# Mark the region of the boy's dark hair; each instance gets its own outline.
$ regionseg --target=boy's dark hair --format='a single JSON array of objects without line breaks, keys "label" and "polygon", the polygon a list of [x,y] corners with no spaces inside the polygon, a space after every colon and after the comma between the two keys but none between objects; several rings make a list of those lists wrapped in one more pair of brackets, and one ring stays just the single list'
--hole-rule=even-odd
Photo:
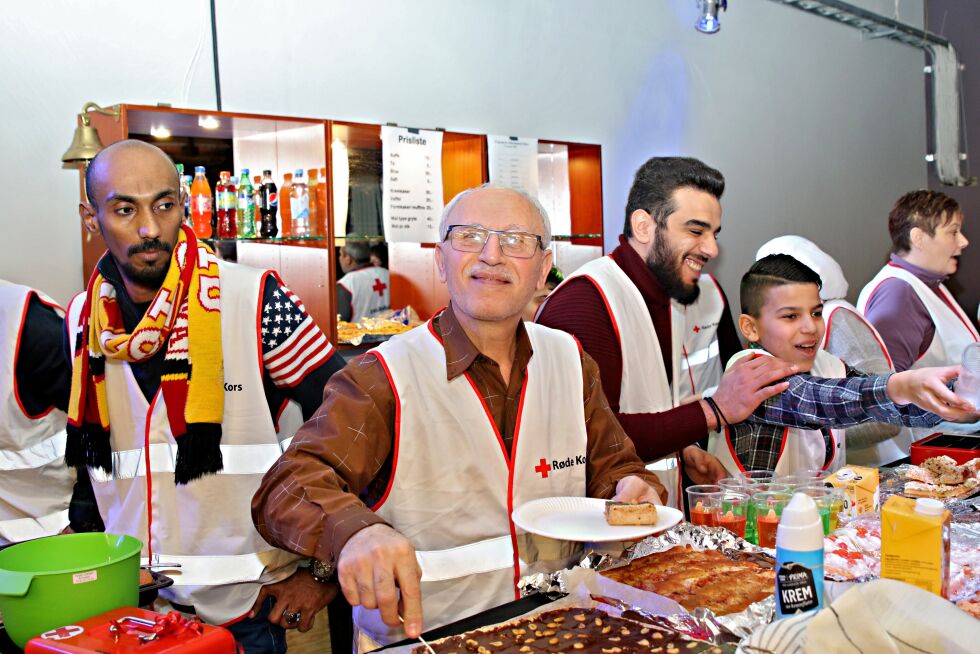
[{"label": "boy's dark hair", "polygon": [[931,236],[935,235],[936,229],[950,221],[960,209],[958,202],[940,191],[918,190],[903,195],[896,203],[890,212],[888,221],[889,231],[893,244],[893,252],[899,254],[907,253],[911,248],[910,234],[913,228],[918,227]]},{"label": "boy's dark hair", "polygon": [[765,301],[766,292],[771,288],[788,284],[805,283],[813,283],[820,289],[822,285],[821,276],[792,256],[784,254],[772,254],[756,261],[742,277],[740,288],[741,312],[758,319]]},{"label": "boy's dark hair", "polygon": [[553,290],[558,285],[564,280],[564,275],[557,266],[553,266],[549,272],[546,281],[546,286]]},{"label": "boy's dark hair", "polygon": [[694,158],[688,157],[654,157],[645,162],[637,171],[629,194],[625,212],[624,236],[629,239],[632,235],[631,216],[634,211],[641,209],[648,212],[660,227],[675,209],[672,200],[672,193],[679,188],[689,187],[706,192],[720,200],[725,188],[725,177],[717,170]]}]

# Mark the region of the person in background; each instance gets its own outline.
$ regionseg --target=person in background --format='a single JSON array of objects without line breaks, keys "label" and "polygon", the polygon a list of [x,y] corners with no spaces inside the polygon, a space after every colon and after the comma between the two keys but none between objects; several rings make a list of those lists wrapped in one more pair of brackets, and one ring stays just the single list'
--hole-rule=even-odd
[{"label": "person in background", "polygon": [[959,398],[945,385],[957,375],[957,366],[866,377],[820,347],[824,337],[823,302],[820,296],[821,279],[815,272],[788,254],[771,254],[755,262],[742,279],[740,295],[742,311],[738,327],[751,346],[734,359],[771,355],[795,364],[801,372],[791,378],[786,395],[798,397],[798,402],[776,415],[767,415],[767,410],[758,410],[744,422],[727,426],[723,436],[713,435],[710,450],[722,461],[732,476],[743,470],[774,470],[782,476],[813,469],[838,470],[846,461],[846,442],[843,427],[873,421],[917,427],[933,427],[946,418],[970,423],[976,417],[976,408]]},{"label": "person in background", "polygon": [[389,274],[387,268],[378,267],[371,262],[371,248],[367,240],[358,240],[348,236],[340,252],[339,261],[344,274],[336,283],[338,313],[340,320],[347,322],[356,322],[379,315],[390,309]]},{"label": "person in background", "polygon": [[380,242],[371,245],[371,254],[370,258],[372,265],[383,268],[388,268],[388,250],[386,242]]},{"label": "person in background", "polygon": [[425,324],[395,337],[353,361],[326,385],[323,404],[268,473],[252,504],[255,524],[268,541],[337,568],[342,591],[354,608],[360,651],[371,643],[385,644],[421,634],[423,621],[431,629],[514,599],[518,575],[563,567],[581,548],[571,543],[531,537],[511,523],[511,508],[538,497],[569,496],[659,502],[665,490],[643,465],[605,400],[595,364],[569,334],[522,321],[522,314],[535,289],[543,288],[552,260],[549,223],[540,203],[519,191],[488,185],[459,193],[443,210],[435,256],[441,280],[448,285],[449,306]]},{"label": "person in background", "polygon": [[959,363],[965,346],[980,340],[980,336],[971,319],[956,302],[943,282],[957,270],[959,257],[969,243],[962,231],[964,216],[957,202],[941,192],[920,190],[908,193],[899,199],[889,214],[888,226],[893,245],[889,261],[862,290],[856,306],[875,327],[881,335],[897,371]]},{"label": "person in background", "polygon": [[264,472],[278,458],[292,434],[281,415],[287,403],[298,405],[305,419],[317,408],[325,382],[343,362],[294,294],[271,272],[223,262],[182,223],[183,198],[174,164],[161,149],[141,141],[125,140],[106,147],[90,164],[86,173],[86,200],[79,209],[86,231],[102,236],[108,251],[99,261],[86,289],[70,303],[66,323],[73,369],[68,415],[66,462],[88,472],[88,490],[108,532],[132,535],[145,543],[143,555],[182,564],[172,588],[162,590],[157,609],[195,613],[207,623],[227,626],[247,652],[286,652],[284,628],[310,629],[315,614],[337,594],[336,586],[299,567],[298,556],[266,545],[250,520],[250,502]]},{"label": "person in background", "polygon": [[533,322],[536,313],[541,305],[548,296],[563,280],[564,276],[556,266],[553,266],[549,272],[545,282],[544,288],[536,290],[524,311],[523,318],[526,321]]},{"label": "person in background", "polygon": [[537,323],[572,333],[599,366],[603,386],[612,408],[644,460],[653,461],[670,493],[670,504],[680,503],[680,478],[674,452],[680,452],[685,473],[696,483],[713,483],[727,474],[721,464],[698,445],[707,446],[708,433],[724,426],[704,395],[709,394],[726,417],[737,422],[743,420],[762,402],[788,387],[781,380],[796,369],[774,358],[747,361],[722,374],[722,363],[742,349],[725,295],[713,277],[701,269],[719,254],[718,235],[721,229],[721,198],[726,184],[721,173],[696,159],[681,157],[653,157],[638,169],[626,204],[624,231],[618,247],[608,256],[587,263],[570,275],[548,298],[537,315]]},{"label": "person in background", "polygon": [[34,289],[0,280],[0,367],[3,381],[0,385],[0,546],[57,534],[69,524],[69,506],[75,475],[64,463],[66,410],[68,406],[71,370],[61,351],[64,325],[64,310],[54,301]]}]

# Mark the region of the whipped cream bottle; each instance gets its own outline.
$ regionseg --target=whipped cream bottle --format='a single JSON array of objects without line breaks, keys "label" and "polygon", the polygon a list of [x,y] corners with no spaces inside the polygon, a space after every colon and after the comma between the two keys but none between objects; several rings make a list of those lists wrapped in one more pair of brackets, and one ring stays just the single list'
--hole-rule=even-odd
[{"label": "whipped cream bottle", "polygon": [[824,537],[821,517],[814,501],[811,497],[802,493],[796,493],[784,509],[777,528],[776,543],[776,620],[799,613],[820,610],[823,606],[824,576]]}]

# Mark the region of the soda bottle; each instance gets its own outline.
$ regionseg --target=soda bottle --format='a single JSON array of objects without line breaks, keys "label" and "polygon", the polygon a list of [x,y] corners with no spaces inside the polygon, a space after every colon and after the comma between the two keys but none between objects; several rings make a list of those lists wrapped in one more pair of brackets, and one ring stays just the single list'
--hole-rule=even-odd
[{"label": "soda bottle", "polygon": [[324,236],[328,234],[327,227],[328,216],[326,204],[327,186],[326,169],[321,167],[319,170],[319,182],[315,198],[321,229],[320,233]]},{"label": "soda bottle", "polygon": [[299,237],[306,237],[310,235],[309,216],[309,200],[308,189],[304,179],[304,171],[301,169],[296,169],[293,176],[291,191],[292,235]]},{"label": "soda bottle", "polygon": [[285,173],[283,185],[279,191],[280,209],[280,232],[283,237],[292,236],[291,211],[291,197],[292,173]]},{"label": "soda bottle", "polygon": [[278,199],[277,188],[271,176],[271,170],[264,170],[261,182],[261,202],[260,206],[261,218],[261,223],[260,232],[262,237],[267,238],[275,238],[279,233],[279,229],[277,221],[278,203]]},{"label": "soda bottle", "polygon": [[255,214],[254,191],[249,178],[249,169],[243,169],[239,179],[238,196],[237,229],[239,238],[253,238],[256,236],[255,225]]},{"label": "soda bottle", "polygon": [[262,179],[260,175],[255,175],[252,177],[253,185],[253,198],[255,206],[255,212],[254,216],[255,224],[255,230],[256,236],[261,236],[261,214],[260,210],[262,200],[261,196],[262,192]]},{"label": "soda bottle", "polygon": [[308,172],[308,196],[309,218],[309,235],[314,236],[320,236],[319,225],[319,219],[318,209],[316,201],[317,191],[319,185],[317,177],[317,169],[310,169]]},{"label": "soda bottle", "polygon": [[209,238],[212,233],[211,225],[212,213],[212,195],[210,186],[205,176],[205,167],[198,165],[195,169],[195,176],[191,188],[191,217],[193,229],[198,238]]},{"label": "soda bottle", "polygon": [[236,188],[229,171],[221,171],[219,182],[215,190],[217,198],[217,214],[218,218],[217,233],[220,238],[234,238],[237,233],[236,219],[237,205]]},{"label": "soda bottle", "polygon": [[184,223],[192,227],[191,218],[191,193],[190,189],[191,185],[191,177],[188,175],[182,175],[180,179],[180,186],[184,199]]},{"label": "soda bottle", "polygon": [[239,180],[238,176],[231,176],[229,182],[226,186],[226,201],[231,206],[227,214],[227,222],[225,230],[226,238],[238,238],[237,203],[237,188]]}]

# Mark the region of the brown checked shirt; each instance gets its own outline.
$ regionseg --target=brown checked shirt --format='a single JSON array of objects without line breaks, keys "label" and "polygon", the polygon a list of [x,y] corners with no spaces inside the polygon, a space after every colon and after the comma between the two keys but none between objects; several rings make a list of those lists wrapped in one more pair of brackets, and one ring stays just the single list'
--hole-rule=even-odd
[{"label": "brown checked shirt", "polygon": [[[325,388],[322,406],[298,432],[289,448],[267,473],[252,503],[253,518],[262,536],[275,546],[322,560],[334,560],[354,532],[383,521],[368,508],[382,496],[391,472],[395,411],[394,393],[379,359],[369,352],[351,361],[347,367],[333,376]],[[448,380],[469,372],[509,449],[514,436],[521,391],[533,351],[523,323],[519,323],[515,359],[509,382],[505,384],[497,363],[480,353],[467,337],[450,307],[432,320],[434,329],[442,338],[446,355]],[[663,486],[646,470],[605,399],[596,363],[583,351],[582,356],[585,419],[587,427],[586,495],[605,499],[613,496],[616,482],[629,475],[641,476],[665,497]]]}]

